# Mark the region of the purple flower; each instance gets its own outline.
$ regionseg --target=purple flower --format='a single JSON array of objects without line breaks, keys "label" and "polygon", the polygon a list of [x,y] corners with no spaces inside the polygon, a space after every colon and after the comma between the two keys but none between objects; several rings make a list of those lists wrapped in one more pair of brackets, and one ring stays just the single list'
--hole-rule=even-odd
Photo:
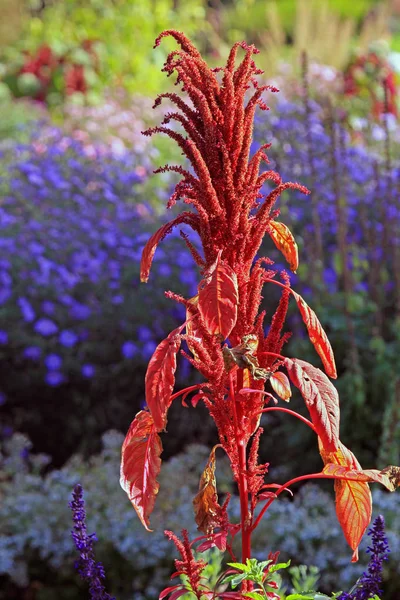
[{"label": "purple flower", "polygon": [[170,277],[172,272],[171,268],[168,264],[162,263],[158,265],[158,272],[160,276],[165,277]]},{"label": "purple flower", "polygon": [[61,367],[62,363],[62,359],[59,355],[55,354],[50,354],[45,358],[44,362],[46,367],[49,371],[58,371]]},{"label": "purple flower", "polygon": [[0,330],[0,344],[3,345],[8,343],[8,334],[6,331]]},{"label": "purple flower", "polygon": [[0,406],[4,405],[5,404],[7,399],[6,395],[2,392],[0,390]]},{"label": "purple flower", "polygon": [[45,378],[45,382],[49,385],[53,387],[57,387],[62,384],[65,380],[65,377],[61,372],[57,371],[50,371],[46,374]]},{"label": "purple flower", "polygon": [[44,313],[49,314],[49,315],[54,314],[55,310],[55,306],[54,302],[49,301],[45,301],[43,302],[42,303],[42,309]]},{"label": "purple flower", "polygon": [[68,330],[64,330],[60,333],[59,339],[60,343],[64,346],[67,347],[72,347],[76,344],[78,340],[78,336],[72,331]]},{"label": "purple flower", "polygon": [[137,352],[137,348],[135,344],[131,341],[128,341],[123,344],[121,349],[122,353],[125,358],[130,359],[134,357]]},{"label": "purple flower", "polygon": [[81,371],[83,376],[87,378],[90,378],[94,376],[95,370],[94,366],[90,364],[84,364]]},{"label": "purple flower", "polygon": [[388,560],[388,555],[390,551],[384,527],[385,527],[384,517],[380,514],[374,521],[373,525],[368,533],[372,540],[372,545],[367,548],[367,553],[371,554],[367,571],[363,573],[355,585],[349,593],[344,592],[338,598],[338,600],[368,600],[376,595],[381,596],[382,592],[381,585],[382,579],[383,561]]},{"label": "purple flower", "polygon": [[22,297],[21,297],[19,298],[18,299],[18,304],[21,310],[23,317],[26,322],[32,322],[35,318],[35,312],[32,307],[30,303],[26,298]]},{"label": "purple flower", "polygon": [[40,334],[44,336],[49,336],[53,335],[58,331],[58,327],[54,322],[49,319],[45,318],[40,318],[36,323],[34,327],[35,331]]},{"label": "purple flower", "polygon": [[153,335],[151,329],[145,326],[139,326],[136,333],[139,340],[143,342],[145,342],[152,339]]},{"label": "purple flower", "polygon": [[157,345],[153,340],[149,340],[143,345],[142,349],[142,353],[143,357],[147,360],[151,357],[155,350]]},{"label": "purple flower", "polygon": [[3,304],[10,298],[11,294],[11,290],[7,288],[4,288],[0,290],[0,305]]},{"label": "purple flower", "polygon": [[42,352],[40,348],[36,346],[29,346],[31,347],[26,347],[23,352],[23,357],[26,358],[33,360],[38,360],[40,357]]},{"label": "purple flower", "polygon": [[105,577],[103,565],[99,562],[95,561],[93,545],[97,538],[95,533],[87,534],[85,505],[83,498],[83,487],[78,483],[74,488],[72,495],[72,500],[69,504],[73,514],[74,529],[71,534],[76,547],[81,557],[75,562],[75,567],[83,580],[89,583],[89,592],[91,600],[116,600],[106,592],[102,581]]},{"label": "purple flower", "polygon": [[85,320],[90,317],[91,313],[91,309],[87,306],[83,304],[76,302],[71,306],[70,313],[71,317],[76,319],[79,320]]}]

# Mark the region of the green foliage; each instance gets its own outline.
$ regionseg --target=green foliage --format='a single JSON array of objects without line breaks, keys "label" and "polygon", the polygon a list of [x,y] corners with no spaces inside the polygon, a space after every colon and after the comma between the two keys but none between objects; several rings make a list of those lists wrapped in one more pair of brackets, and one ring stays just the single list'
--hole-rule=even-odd
[{"label": "green foliage", "polygon": [[[9,89],[4,83],[0,82],[0,141],[8,144],[10,139],[19,142],[24,142],[28,141],[33,129],[36,125],[37,121],[44,115],[39,107],[33,105],[29,102],[23,101],[16,102],[12,100]],[[7,161],[5,161],[3,154],[0,169],[3,169]]]},{"label": "green foliage", "polygon": [[280,584],[280,579],[277,581],[274,574],[281,570],[289,567],[290,562],[273,564],[273,560],[259,561],[255,558],[246,559],[246,564],[240,563],[228,563],[228,566],[236,569],[240,573],[226,576],[223,581],[224,584],[230,582],[233,589],[239,585],[244,581],[248,581],[253,583],[257,586],[255,590],[244,593],[244,596],[256,600],[262,600],[267,597],[267,592],[266,588],[271,587],[270,584],[274,583],[273,587],[276,589]]},{"label": "green foliage", "polygon": [[[84,486],[89,530],[97,533],[96,555],[106,568],[108,589],[121,600],[143,600],[157,597],[171,571],[173,555],[170,544],[163,534],[165,528],[188,528],[190,535],[196,535],[191,503],[186,501],[197,493],[202,468],[208,457],[208,448],[198,444],[188,446],[185,452],[164,462],[160,477],[160,491],[152,520],[154,530],[151,534],[145,531],[118,483],[120,452],[123,435],[114,431],[103,435],[103,451],[86,462],[76,453],[61,469],[49,470],[49,457],[30,453],[30,442],[24,435],[17,434],[2,446],[0,456],[0,497],[0,576],[2,580],[0,600],[8,600],[36,590],[36,600],[87,600],[87,590],[81,586],[73,573],[73,564],[76,557],[70,536],[71,514],[67,505],[73,487],[78,481]],[[360,551],[360,564],[350,564],[348,548],[338,525],[331,497],[316,486],[305,486],[295,497],[294,501],[281,500],[272,505],[254,536],[255,556],[262,562],[270,548],[281,549],[284,559],[301,557],[301,562],[319,566],[321,577],[319,587],[327,592],[336,588],[348,589],[365,568],[367,539],[363,541]],[[384,512],[392,555],[397,556],[400,549],[400,507],[398,494],[389,495],[377,489],[373,493],[376,512]],[[392,560],[385,578],[386,600],[398,598],[399,562]],[[228,461],[218,460],[217,477],[221,490],[227,491],[232,487]],[[215,583],[222,568],[222,556],[213,549],[211,563],[205,574]],[[236,518],[240,508],[238,499],[234,496],[231,501],[231,512]],[[292,528],[296,518],[302,527]]]},{"label": "green foliage", "polygon": [[[233,23],[238,14],[244,20],[237,20],[245,30],[249,30],[254,31],[258,29],[260,22],[260,18],[265,20],[265,10],[268,5],[276,4],[279,16],[288,35],[293,37],[293,32],[295,28],[296,12],[296,7],[299,0],[269,0],[263,2],[260,0],[256,0],[245,2],[241,0],[236,0],[231,10],[231,19]],[[357,0],[357,2],[348,2],[348,0],[328,0],[329,9],[335,14],[341,17],[361,20],[370,9],[376,4],[376,0]]]},{"label": "green foliage", "polygon": [[209,28],[205,19],[204,4],[202,0],[191,0],[185,1],[184,7],[172,0],[99,0],[66,0],[49,5],[39,16],[31,19],[27,24],[22,41],[11,51],[18,54],[21,49],[35,51],[41,44],[48,44],[58,56],[73,51],[75,61],[80,62],[84,57],[78,48],[84,40],[97,41],[96,48],[99,58],[99,74],[91,70],[92,84],[92,100],[96,101],[104,86],[124,85],[131,93],[136,91],[153,94],[159,91],[161,84],[165,87],[165,75],[160,72],[165,56],[166,48],[148,52],[158,34],[164,29],[173,28],[185,30],[190,36],[200,35]]},{"label": "green foliage", "polygon": [[303,590],[309,589],[307,590],[315,589],[317,583],[320,577],[319,568],[314,566],[309,567],[305,565],[301,565],[297,566],[294,566],[289,569],[289,573],[291,577],[291,581],[295,592],[299,593]]}]

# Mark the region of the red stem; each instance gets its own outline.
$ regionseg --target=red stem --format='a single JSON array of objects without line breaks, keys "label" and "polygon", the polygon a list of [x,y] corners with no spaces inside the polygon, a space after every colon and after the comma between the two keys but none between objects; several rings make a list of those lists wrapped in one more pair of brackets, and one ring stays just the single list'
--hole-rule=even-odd
[{"label": "red stem", "polygon": [[283,356],[279,354],[271,352],[262,352],[257,354],[260,356],[273,356],[281,360],[285,360],[286,357]]},{"label": "red stem", "polygon": [[203,382],[202,384],[198,384],[185,388],[184,389],[177,392],[170,397],[170,402],[172,401],[181,395],[195,390],[200,389],[203,387],[205,387],[205,385]]},{"label": "red stem", "polygon": [[311,428],[315,433],[317,433],[315,428],[311,421],[310,421],[298,413],[292,410],[282,407],[269,407],[262,410],[261,413],[265,413],[271,411],[279,411],[284,412],[296,417]]},{"label": "red stem", "polygon": [[281,283],[273,279],[267,279],[263,282],[268,283],[272,283],[282,288],[288,290],[293,296],[294,294],[294,293],[292,289],[288,286]]},{"label": "red stem", "polygon": [[[251,557],[251,534],[252,530],[251,523],[249,516],[249,496],[246,472],[247,468],[246,449],[246,444],[240,431],[236,407],[236,397],[234,383],[234,376],[232,371],[230,374],[230,394],[232,403],[234,420],[236,441],[237,445],[239,462],[238,483],[239,493],[240,499],[241,517],[242,547],[242,562],[246,565],[246,560]],[[243,591],[247,591],[247,582],[243,583]]]},{"label": "red stem", "polygon": [[[259,514],[252,527],[252,532],[258,526],[264,514],[269,507],[272,503],[285,489],[294,484],[304,480],[313,479],[338,479],[338,477],[319,472],[321,473],[317,473],[300,476],[290,480],[277,489],[275,493],[275,497],[269,499],[261,510]],[[352,480],[349,477],[348,480]],[[356,477],[354,480],[357,481]]]}]

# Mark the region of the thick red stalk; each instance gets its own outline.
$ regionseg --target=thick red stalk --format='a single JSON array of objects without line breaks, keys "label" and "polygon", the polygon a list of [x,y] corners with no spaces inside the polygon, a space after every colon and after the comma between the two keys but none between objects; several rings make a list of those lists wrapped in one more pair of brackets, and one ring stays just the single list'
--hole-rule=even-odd
[{"label": "thick red stalk", "polygon": [[230,398],[232,405],[236,440],[237,446],[239,465],[238,480],[239,496],[240,500],[241,516],[242,550],[242,562],[246,565],[246,560],[251,557],[251,519],[249,509],[249,498],[247,476],[247,472],[246,441],[239,423],[236,407],[236,396],[235,383],[233,371],[231,371],[229,379],[230,383]]}]

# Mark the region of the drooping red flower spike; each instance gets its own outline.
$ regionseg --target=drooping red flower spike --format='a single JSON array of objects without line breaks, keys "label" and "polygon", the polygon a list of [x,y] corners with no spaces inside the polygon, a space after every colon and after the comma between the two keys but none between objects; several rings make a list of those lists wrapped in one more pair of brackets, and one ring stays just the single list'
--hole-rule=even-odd
[{"label": "drooping red flower spike", "polygon": [[[234,44],[224,68],[210,69],[192,43],[180,32],[168,30],[156,39],[156,47],[165,36],[172,36],[181,48],[169,54],[163,68],[168,76],[177,73],[177,83],[188,96],[188,102],[175,93],[161,94],[155,101],[158,106],[165,97],[178,108],[167,114],[162,124],[145,131],[145,135],[164,133],[178,144],[193,169],[168,164],[156,171],[174,171],[182,176],[168,203],[169,209],[180,200],[191,207],[160,228],[148,241],[143,251],[141,266],[141,280],[147,282],[157,245],[176,227],[185,223],[201,238],[202,256],[186,234],[181,234],[201,272],[197,295],[188,300],[169,291],[166,296],[183,304],[186,309],[186,322],[169,334],[155,350],[146,374],[146,396],[148,411],[141,411],[132,423],[122,450],[121,482],[145,527],[149,529],[149,518],[158,489],[157,477],[160,467],[161,439],[158,434],[166,428],[168,409],[175,398],[182,396],[183,403],[194,392],[193,407],[202,399],[216,425],[221,447],[229,457],[240,498],[241,524],[230,524],[227,512],[228,499],[221,505],[218,500],[215,475],[215,446],[202,475],[199,491],[194,500],[196,521],[201,532],[201,551],[213,545],[229,551],[233,560],[232,540],[240,530],[242,539],[242,563],[251,557],[251,535],[269,505],[295,482],[312,476],[336,479],[338,517],[356,559],[357,547],[370,518],[370,496],[367,481],[381,481],[388,487],[388,477],[371,471],[363,471],[353,455],[340,443],[339,436],[340,415],[338,395],[326,374],[304,361],[286,358],[280,353],[291,333],[283,331],[290,299],[294,298],[313,344],[329,377],[336,378],[335,361],[330,343],[315,313],[290,286],[289,276],[284,270],[278,277],[270,258],[255,258],[266,233],[295,271],[298,265],[298,250],[293,236],[286,225],[276,220],[280,212],[273,208],[280,194],[289,188],[308,194],[308,189],[297,183],[283,182],[277,172],[268,169],[267,143],[250,156],[254,117],[257,107],[267,110],[262,93],[278,91],[267,85],[260,85],[255,77],[263,72],[256,67],[253,57],[259,51],[243,42]],[[269,466],[258,462],[259,441],[263,430],[259,426],[262,413],[277,410],[296,417],[317,433],[325,468],[321,473],[301,477],[283,484],[263,483]],[[204,382],[174,393],[176,358],[183,339],[189,351],[180,351],[204,378]],[[265,312],[260,312],[263,285],[267,283],[280,287],[282,292],[267,334],[264,330]],[[310,415],[311,421],[278,403],[272,392],[286,403],[291,397],[290,381],[299,389]],[[162,594],[177,598],[185,592],[181,585],[166,589]],[[178,547],[190,565],[189,541]],[[183,132],[167,127],[171,121],[176,121]],[[391,467],[397,486],[400,469]],[[257,504],[265,502],[258,516],[253,515]],[[194,570],[192,586],[198,585],[198,572]],[[274,186],[270,192],[263,192],[266,181]],[[240,62],[237,57],[239,51],[245,54]],[[272,398],[275,405],[265,408]]]}]

